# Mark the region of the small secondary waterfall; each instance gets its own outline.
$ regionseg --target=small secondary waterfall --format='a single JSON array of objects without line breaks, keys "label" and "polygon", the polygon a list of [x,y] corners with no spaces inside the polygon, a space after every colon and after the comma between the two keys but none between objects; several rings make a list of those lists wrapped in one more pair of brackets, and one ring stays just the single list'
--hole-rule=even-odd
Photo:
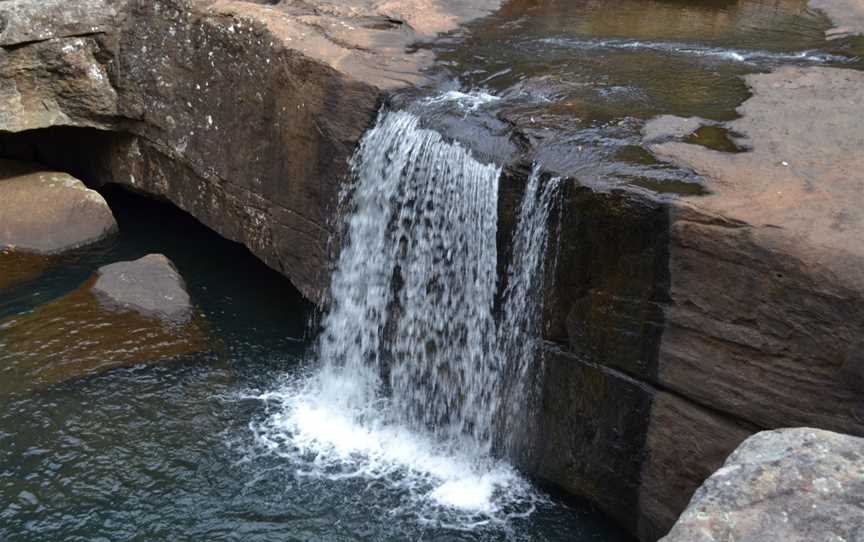
[{"label": "small secondary waterfall", "polygon": [[497,347],[498,355],[503,361],[504,372],[502,378],[504,396],[503,407],[497,413],[498,432],[501,449],[513,457],[528,440],[532,417],[536,410],[543,368],[539,349],[542,333],[540,329],[548,236],[547,224],[556,200],[560,179],[552,178],[542,185],[539,166],[535,166],[526,184],[513,241],[512,257],[507,272],[507,285],[503,299],[503,314],[498,328]]},{"label": "small secondary waterfall", "polygon": [[[334,479],[360,476],[386,480],[408,492],[413,514],[435,523],[444,513],[448,523],[525,516],[542,498],[497,455],[511,454],[525,431],[537,399],[539,326],[548,222],[557,191],[558,179],[543,180],[537,167],[528,179],[518,218],[502,307],[496,319],[498,186],[501,168],[477,161],[466,148],[420,126],[418,117],[407,111],[384,111],[363,139],[352,163],[355,177],[345,224],[345,241],[332,278],[332,303],[316,348],[316,365],[310,376],[262,397],[280,402],[283,408],[255,430],[259,442],[275,453],[306,461],[311,475]],[[469,515],[452,517],[453,509]]]}]

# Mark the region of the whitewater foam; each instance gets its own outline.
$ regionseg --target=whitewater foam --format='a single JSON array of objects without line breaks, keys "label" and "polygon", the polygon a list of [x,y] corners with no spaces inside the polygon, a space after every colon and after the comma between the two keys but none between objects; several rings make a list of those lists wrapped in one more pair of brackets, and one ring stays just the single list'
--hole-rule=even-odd
[{"label": "whitewater foam", "polygon": [[720,48],[701,45],[676,42],[660,42],[619,39],[585,39],[563,38],[545,38],[536,41],[542,45],[587,50],[597,49],[624,50],[634,49],[639,50],[649,50],[663,53],[712,58],[741,63],[782,62],[797,62],[821,64],[826,63],[845,63],[855,60],[845,56],[826,53],[816,50],[785,52]]}]

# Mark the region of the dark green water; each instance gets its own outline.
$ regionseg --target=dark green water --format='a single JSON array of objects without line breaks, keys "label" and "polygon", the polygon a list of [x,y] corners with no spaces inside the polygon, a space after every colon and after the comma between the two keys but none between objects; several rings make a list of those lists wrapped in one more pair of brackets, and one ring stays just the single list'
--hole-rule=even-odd
[{"label": "dark green water", "polygon": [[[539,493],[534,514],[500,521],[484,517],[464,518],[431,508],[423,518],[413,508],[416,485],[425,483],[398,468],[373,476],[350,475],[337,469],[310,476],[315,457],[274,452],[261,444],[260,430],[275,408],[260,394],[304,373],[303,361],[309,342],[304,339],[312,309],[284,279],[264,266],[243,248],[216,236],[191,218],[165,204],[114,192],[107,194],[123,233],[98,247],[66,256],[56,267],[34,281],[0,293],[0,319],[20,314],[74,289],[100,265],[160,251],[172,259],[185,278],[191,295],[215,339],[208,351],[168,361],[113,370],[40,389],[25,389],[0,396],[0,541],[213,541],[544,540],[615,541],[630,540],[599,514]],[[12,354],[0,351],[0,379]]]}]

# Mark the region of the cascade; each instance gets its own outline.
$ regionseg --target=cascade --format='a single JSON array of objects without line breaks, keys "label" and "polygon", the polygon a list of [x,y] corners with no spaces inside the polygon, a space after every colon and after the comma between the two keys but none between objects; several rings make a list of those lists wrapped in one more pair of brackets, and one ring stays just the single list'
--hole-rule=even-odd
[{"label": "cascade", "polygon": [[384,111],[365,135],[353,159],[354,183],[346,197],[345,240],[331,280],[331,306],[323,320],[311,376],[299,384],[294,382],[265,398],[281,400],[284,408],[256,431],[260,442],[279,453],[314,458],[309,475],[385,477],[414,493],[414,503],[429,501],[494,516],[501,509],[527,514],[540,497],[505,462],[492,457],[512,453],[537,399],[539,319],[549,214],[554,207],[558,179],[543,181],[537,166],[530,175],[519,212],[501,311],[496,320],[498,187],[501,168],[478,161],[465,147],[421,126],[419,118],[409,111]]}]

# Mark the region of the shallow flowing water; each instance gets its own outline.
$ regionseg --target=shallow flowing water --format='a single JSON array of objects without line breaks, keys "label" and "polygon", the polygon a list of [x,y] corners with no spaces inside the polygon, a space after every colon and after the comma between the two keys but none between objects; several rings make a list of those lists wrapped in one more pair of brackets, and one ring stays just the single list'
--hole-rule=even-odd
[{"label": "shallow flowing water", "polygon": [[[735,108],[749,96],[742,76],[786,65],[864,68],[864,38],[825,42],[824,31],[832,26],[821,13],[807,9],[805,0],[644,0],[548,0],[540,2],[513,0],[498,13],[428,46],[442,59],[431,72],[437,81],[433,97],[426,99],[428,122],[462,140],[483,140],[472,145],[479,151],[502,157],[514,152],[512,129],[532,144],[529,159],[541,162],[547,170],[577,177],[582,182],[594,186],[639,185],[658,192],[701,193],[705,187],[689,172],[656,161],[642,144],[641,130],[646,120],[662,113],[720,121],[736,118]],[[404,101],[411,102],[419,92],[410,91]]]}]

